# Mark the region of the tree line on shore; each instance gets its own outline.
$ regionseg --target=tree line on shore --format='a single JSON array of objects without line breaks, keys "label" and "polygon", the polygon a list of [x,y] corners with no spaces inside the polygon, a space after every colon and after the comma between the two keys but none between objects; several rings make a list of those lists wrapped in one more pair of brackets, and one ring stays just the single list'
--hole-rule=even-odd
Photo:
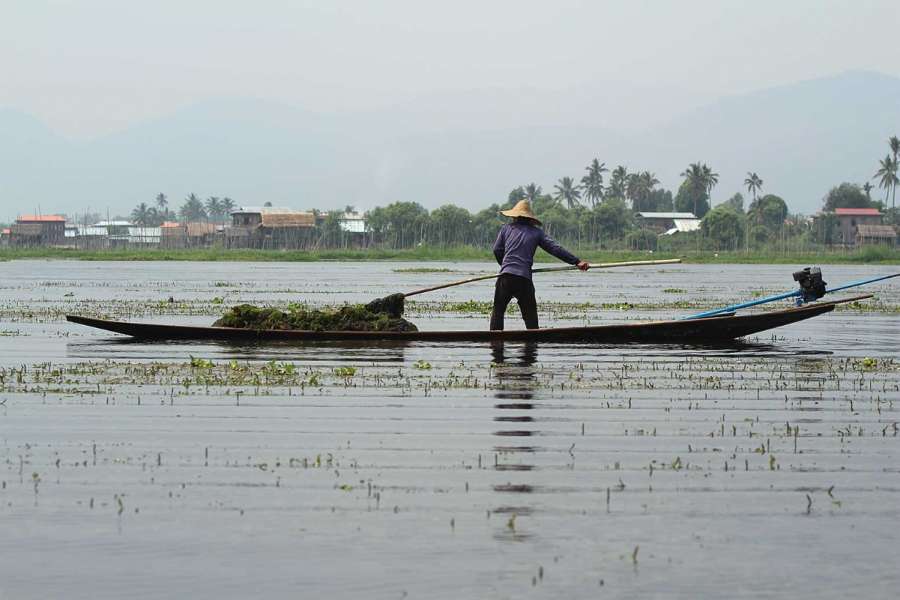
[{"label": "tree line on shore", "polygon": [[[422,244],[449,246],[490,244],[505,219],[498,213],[525,198],[531,202],[549,234],[566,243],[604,248],[656,249],[658,241],[657,232],[642,228],[636,212],[690,212],[702,219],[700,232],[675,235],[669,244],[725,250],[761,248],[777,243],[797,242],[823,244],[837,243],[835,222],[824,217],[816,226],[803,216],[790,213],[787,201],[775,194],[762,194],[764,180],[755,172],[748,172],[743,184],[751,199],[747,207],[740,191],[711,209],[711,196],[720,176],[704,162],[690,163],[681,174],[682,181],[675,193],[661,187],[654,173],[644,170],[630,171],[623,165],[610,169],[595,157],[579,179],[567,176],[559,179],[548,194],[536,182],[514,187],[503,201],[474,212],[450,203],[429,211],[417,202],[397,202],[370,210],[366,216],[367,230],[365,243],[391,248],[407,248]],[[900,139],[893,135],[889,140],[889,153],[880,161],[873,179],[884,193],[883,200],[872,199],[873,183],[856,184],[845,182],[833,187],[823,199],[823,211],[828,212],[840,207],[876,207],[886,211],[887,223],[900,223],[895,205],[900,151]],[[160,192],[152,205],[141,203],[131,212],[131,221],[142,226],[157,226],[167,220],[225,222],[236,205],[232,198],[212,196],[204,200],[192,192],[176,211],[170,210],[168,197]],[[317,247],[343,247],[360,242],[341,227],[342,210],[324,213],[313,241]]]},{"label": "tree line on shore", "polygon": [[183,222],[196,222],[200,221],[219,222],[225,222],[230,218],[230,214],[238,205],[229,197],[211,196],[204,201],[194,193],[189,194],[177,211],[170,211],[168,196],[160,192],[156,197],[153,204],[141,203],[133,209],[130,215],[130,221],[136,225],[147,227],[158,227],[163,223],[177,218]]}]

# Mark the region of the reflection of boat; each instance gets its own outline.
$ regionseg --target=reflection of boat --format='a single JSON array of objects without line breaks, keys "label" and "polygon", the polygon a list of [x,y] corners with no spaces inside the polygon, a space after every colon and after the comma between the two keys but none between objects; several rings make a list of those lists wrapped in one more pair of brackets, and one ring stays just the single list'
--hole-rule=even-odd
[{"label": "reflection of boat", "polygon": [[329,331],[257,330],[217,327],[182,326],[123,322],[68,315],[67,321],[147,340],[222,340],[259,341],[425,341],[430,342],[489,341],[526,341],[618,344],[623,343],[657,343],[702,344],[731,340],[797,322],[832,311],[837,304],[860,300],[872,296],[867,295],[839,300],[812,304],[788,309],[737,316],[731,315],[699,319],[660,321],[596,326],[548,328],[531,330],[490,331],[486,330],[393,332],[369,331]]}]

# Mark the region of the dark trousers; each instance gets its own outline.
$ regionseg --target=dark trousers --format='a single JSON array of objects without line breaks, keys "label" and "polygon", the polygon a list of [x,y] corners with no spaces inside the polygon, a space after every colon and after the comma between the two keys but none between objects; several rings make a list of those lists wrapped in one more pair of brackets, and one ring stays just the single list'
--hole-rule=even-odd
[{"label": "dark trousers", "polygon": [[523,318],[528,329],[538,329],[538,317],[534,286],[530,279],[510,274],[501,274],[496,281],[495,292],[490,322],[490,330],[504,330],[504,316],[508,305],[512,298],[516,298]]}]

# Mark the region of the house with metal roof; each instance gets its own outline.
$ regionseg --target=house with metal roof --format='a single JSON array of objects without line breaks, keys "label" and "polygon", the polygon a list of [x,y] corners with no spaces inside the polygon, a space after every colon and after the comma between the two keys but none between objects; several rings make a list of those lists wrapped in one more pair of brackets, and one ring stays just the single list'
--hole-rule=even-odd
[{"label": "house with metal roof", "polygon": [[695,231],[700,228],[700,219],[692,213],[688,212],[638,212],[637,215],[640,226],[644,228],[653,230],[660,234],[671,235],[675,233]]},{"label": "house with metal roof", "polygon": [[155,247],[160,245],[161,231],[161,227],[151,227],[131,226],[129,229],[129,247]]},{"label": "house with metal roof", "polygon": [[344,212],[340,217],[339,222],[342,231],[354,234],[365,234],[368,230],[366,220],[364,215],[354,211],[349,212]]},{"label": "house with metal roof", "polygon": [[66,246],[81,249],[103,249],[108,248],[108,228],[92,225],[87,225],[67,224],[65,228],[65,240]]},{"label": "house with metal roof", "polygon": [[112,248],[120,248],[127,247],[130,243],[130,230],[133,225],[131,222],[123,220],[110,220],[108,221],[101,221],[95,224],[94,227],[103,228],[107,231],[107,247]]}]

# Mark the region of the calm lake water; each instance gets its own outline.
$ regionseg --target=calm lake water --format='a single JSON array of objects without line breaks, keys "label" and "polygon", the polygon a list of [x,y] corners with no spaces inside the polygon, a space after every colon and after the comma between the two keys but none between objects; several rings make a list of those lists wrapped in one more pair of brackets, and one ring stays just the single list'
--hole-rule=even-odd
[{"label": "calm lake water", "polygon": [[[878,310],[841,310],[727,347],[424,344],[363,346],[340,344],[251,346],[124,342],[120,337],[64,322],[66,312],[161,322],[209,324],[231,303],[339,305],[493,271],[482,263],[120,263],[17,261],[0,264],[0,598],[245,598],[249,597],[370,598],[760,598],[894,597],[900,583],[900,433],[900,283],[868,286]],[[543,326],[661,319],[793,288],[793,266],[677,266],[535,276]],[[492,298],[492,281],[422,295],[406,312],[421,329],[484,329],[488,315],[451,304]],[[823,266],[830,285],[897,271],[897,267]],[[517,313],[509,314],[508,327],[523,327]],[[445,272],[408,272],[423,267]]]}]

